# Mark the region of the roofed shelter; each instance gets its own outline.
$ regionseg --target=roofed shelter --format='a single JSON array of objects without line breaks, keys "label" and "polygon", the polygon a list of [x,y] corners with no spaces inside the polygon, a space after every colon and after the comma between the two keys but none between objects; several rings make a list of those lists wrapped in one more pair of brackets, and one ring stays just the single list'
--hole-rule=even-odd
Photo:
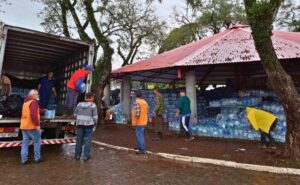
[{"label": "roofed shelter", "polygon": [[[180,83],[186,83],[187,95],[191,98],[192,120],[196,121],[196,85],[211,84],[223,84],[234,83],[236,88],[242,88],[243,85],[251,86],[251,79],[267,77],[262,67],[259,56],[255,48],[250,27],[246,25],[236,25],[229,29],[215,35],[180,47],[163,53],[142,61],[117,69],[112,72],[112,77],[118,79],[123,79],[122,89],[124,108],[125,112],[129,117],[130,109],[130,81],[150,82],[171,83],[169,84]],[[296,63],[300,57],[300,33],[293,32],[273,31],[272,41],[278,57],[286,70],[294,78],[300,77],[300,63]],[[261,82],[265,85],[265,81]]]}]

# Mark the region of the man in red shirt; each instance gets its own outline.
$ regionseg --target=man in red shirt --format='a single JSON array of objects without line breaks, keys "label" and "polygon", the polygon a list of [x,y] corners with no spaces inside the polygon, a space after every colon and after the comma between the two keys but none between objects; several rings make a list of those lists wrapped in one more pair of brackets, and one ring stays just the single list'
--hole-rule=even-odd
[{"label": "man in red shirt", "polygon": [[84,93],[85,90],[81,87],[84,85],[84,82],[89,74],[93,71],[93,67],[91,65],[87,65],[80,69],[79,69],[73,73],[70,79],[67,84],[67,91],[66,104],[68,112],[68,115],[73,115],[73,112],[76,106],[78,94],[80,93]]}]

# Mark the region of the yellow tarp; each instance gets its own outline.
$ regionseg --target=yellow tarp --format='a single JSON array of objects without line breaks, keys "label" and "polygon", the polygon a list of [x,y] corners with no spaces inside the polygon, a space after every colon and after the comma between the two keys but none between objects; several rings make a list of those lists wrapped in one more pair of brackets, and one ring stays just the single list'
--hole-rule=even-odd
[{"label": "yellow tarp", "polygon": [[261,110],[249,107],[246,107],[247,115],[247,117],[249,121],[255,130],[259,130],[259,129],[269,134],[270,128],[276,119],[277,117],[274,115],[268,112]]}]

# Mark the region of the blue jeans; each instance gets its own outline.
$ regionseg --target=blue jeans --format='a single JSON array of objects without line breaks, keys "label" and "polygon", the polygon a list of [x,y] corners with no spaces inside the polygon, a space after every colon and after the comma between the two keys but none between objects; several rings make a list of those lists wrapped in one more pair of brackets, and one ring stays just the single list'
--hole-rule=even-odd
[{"label": "blue jeans", "polygon": [[146,147],[145,145],[144,132],[145,126],[136,126],[136,134],[138,146],[139,151],[145,151]]},{"label": "blue jeans", "polygon": [[77,127],[77,137],[76,142],[75,155],[76,157],[80,157],[82,152],[82,146],[84,142],[84,158],[86,159],[91,157],[90,150],[91,152],[91,144],[93,132],[93,127]]},{"label": "blue jeans", "polygon": [[22,130],[23,139],[21,151],[21,161],[24,162],[28,160],[28,148],[30,140],[31,139],[33,140],[34,144],[34,157],[35,161],[39,160],[41,157],[41,131],[35,130]]}]

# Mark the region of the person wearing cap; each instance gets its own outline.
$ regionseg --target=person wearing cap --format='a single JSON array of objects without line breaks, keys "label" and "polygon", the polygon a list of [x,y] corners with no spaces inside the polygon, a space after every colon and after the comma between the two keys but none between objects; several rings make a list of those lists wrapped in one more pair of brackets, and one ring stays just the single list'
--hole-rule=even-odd
[{"label": "person wearing cap", "polygon": [[39,81],[39,86],[38,84],[37,90],[39,91],[40,97],[40,103],[43,108],[47,108],[48,104],[48,100],[49,100],[51,96],[51,92],[53,92],[53,95],[56,96],[57,96],[56,90],[55,89],[53,77],[54,77],[54,73],[50,71],[49,71],[47,75],[47,76],[42,77]]},{"label": "person wearing cap", "polygon": [[148,118],[148,106],[147,102],[143,99],[142,98],[142,94],[139,90],[139,92],[136,92],[136,100],[132,108],[132,126],[134,126],[136,131],[137,143],[138,144],[136,149],[138,150],[136,154],[145,154],[146,146],[145,147],[144,131],[146,124],[147,126]]},{"label": "person wearing cap", "polygon": [[184,90],[180,90],[180,98],[179,98],[177,107],[176,116],[179,117],[180,115],[180,127],[184,130],[186,137],[185,141],[190,141],[194,139],[190,132],[190,118],[191,114],[190,103],[190,99],[186,96],[186,92]]},{"label": "person wearing cap", "polygon": [[66,104],[68,112],[68,115],[72,115],[73,112],[77,102],[77,98],[79,94],[84,93],[84,91],[82,87],[84,84],[84,82],[89,74],[93,71],[93,67],[91,65],[87,65],[80,69],[79,69],[73,73],[70,79],[67,83],[67,91]]}]

